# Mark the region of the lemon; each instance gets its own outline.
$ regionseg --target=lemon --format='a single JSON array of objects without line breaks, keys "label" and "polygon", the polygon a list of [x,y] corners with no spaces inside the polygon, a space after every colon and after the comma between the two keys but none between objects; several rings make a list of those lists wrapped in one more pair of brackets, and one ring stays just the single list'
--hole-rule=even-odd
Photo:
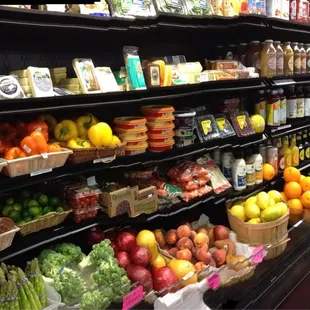
[{"label": "lemon", "polygon": [[117,136],[113,135],[112,138],[112,140],[109,145],[110,147],[114,147],[120,144],[121,144],[121,142],[119,138]]},{"label": "lemon", "polygon": [[279,219],[282,215],[282,209],[279,207],[274,205],[274,206],[269,207],[262,211],[261,216],[261,220],[264,222],[268,222],[273,221]]},{"label": "lemon", "polygon": [[259,218],[253,218],[251,219],[246,223],[255,224],[261,223],[261,219]]},{"label": "lemon", "polygon": [[243,206],[245,207],[251,205],[256,204],[257,200],[257,197],[255,196],[253,196],[249,198],[244,202]]},{"label": "lemon", "polygon": [[276,202],[275,201],[273,198],[269,198],[269,202],[268,207],[274,206]]},{"label": "lemon", "polygon": [[232,215],[236,216],[237,217],[243,221],[245,221],[246,217],[245,214],[244,207],[240,205],[234,205],[231,209],[230,211]]},{"label": "lemon", "polygon": [[257,114],[256,115],[252,115],[250,118],[252,125],[254,129],[255,133],[260,133],[264,132],[265,128],[265,120],[261,115]]},{"label": "lemon", "polygon": [[260,209],[258,205],[256,204],[253,204],[245,206],[245,214],[247,218],[251,219],[260,217]]},{"label": "lemon", "polygon": [[282,217],[285,213],[286,215],[286,213],[288,209],[287,205],[283,202],[277,202],[274,206],[279,208],[281,211]]},{"label": "lemon", "polygon": [[268,192],[269,197],[273,199],[276,202],[274,203],[280,202],[282,201],[282,197],[281,193],[275,190],[272,190]]},{"label": "lemon", "polygon": [[256,204],[263,210],[268,207],[269,203],[269,196],[266,192],[262,191],[264,192],[260,192],[257,196],[257,200]]}]

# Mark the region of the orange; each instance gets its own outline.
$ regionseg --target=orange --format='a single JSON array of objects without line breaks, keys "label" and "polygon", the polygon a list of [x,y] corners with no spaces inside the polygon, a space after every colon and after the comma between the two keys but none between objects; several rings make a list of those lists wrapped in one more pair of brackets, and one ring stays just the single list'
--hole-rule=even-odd
[{"label": "orange", "polygon": [[304,208],[309,208],[310,210],[310,191],[307,191],[303,193],[300,199],[302,204]]},{"label": "orange", "polygon": [[294,215],[298,215],[302,214],[303,211],[303,207],[301,201],[298,199],[292,199],[288,201],[289,208],[290,212],[290,214]]},{"label": "orange", "polygon": [[284,202],[288,202],[286,201],[288,200],[284,192],[281,192],[282,199]]},{"label": "orange", "polygon": [[300,184],[294,181],[292,181],[290,182],[285,184],[284,188],[284,192],[287,198],[290,199],[299,198],[301,196],[302,192],[302,190]]},{"label": "orange", "polygon": [[303,191],[305,192],[310,190],[310,177],[304,177],[299,181],[301,182],[299,182]]},{"label": "orange", "polygon": [[306,177],[303,175],[300,176],[300,181],[304,178]]},{"label": "orange", "polygon": [[272,180],[275,176],[275,170],[273,166],[270,164],[267,163],[263,164],[263,179],[267,181],[268,181]]},{"label": "orange", "polygon": [[301,174],[299,170],[297,168],[293,167],[286,167],[283,174],[285,182],[293,182],[291,181],[299,182],[300,180]]},{"label": "orange", "polygon": [[310,222],[310,209],[305,209],[304,212],[304,216],[303,214],[304,220],[305,222],[309,224]]}]

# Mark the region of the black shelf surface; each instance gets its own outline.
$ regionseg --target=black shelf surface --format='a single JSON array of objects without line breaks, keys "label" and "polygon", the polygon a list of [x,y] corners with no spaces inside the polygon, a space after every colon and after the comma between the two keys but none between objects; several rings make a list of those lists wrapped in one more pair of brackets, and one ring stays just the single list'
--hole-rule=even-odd
[{"label": "black shelf surface", "polygon": [[156,103],[160,101],[188,97],[204,94],[219,92],[229,92],[255,90],[264,89],[266,86],[261,78],[247,79],[221,81],[213,81],[196,84],[191,84],[175,86],[149,89],[145,90],[122,92],[105,93],[99,94],[75,95],[61,96],[53,97],[1,100],[0,105],[0,115],[17,114],[25,113],[54,111],[58,110],[81,109],[87,109],[97,107],[102,107],[106,108],[110,106],[135,104],[136,103],[142,103],[146,105]]}]

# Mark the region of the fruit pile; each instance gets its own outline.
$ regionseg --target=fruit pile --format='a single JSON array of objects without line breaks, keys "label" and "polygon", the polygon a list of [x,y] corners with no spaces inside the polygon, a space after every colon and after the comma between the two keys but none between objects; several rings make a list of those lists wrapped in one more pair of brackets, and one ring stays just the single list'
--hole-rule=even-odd
[{"label": "fruit pile", "polygon": [[303,214],[306,218],[310,213],[310,177],[301,175],[300,171],[293,167],[289,167],[284,170],[284,178],[285,182],[282,195],[284,200],[286,201],[289,207],[290,213],[290,217],[292,221],[299,220]]},{"label": "fruit pile", "polygon": [[[236,256],[235,244],[229,239],[229,231],[227,227],[221,225],[217,225],[212,228],[206,226],[202,226],[195,230],[193,228],[190,223],[185,223],[177,228],[176,230],[172,229],[166,232],[160,229],[155,230],[154,233],[156,240],[160,247],[176,259],[190,261],[194,266],[196,271],[200,271],[207,268],[209,265],[215,267],[220,267],[226,263],[229,264],[235,264],[236,261],[243,261],[247,258],[243,256]],[[237,265],[239,267],[227,267],[237,270],[243,269],[248,266],[247,260],[245,263]]]},{"label": "fruit pile", "polygon": [[252,224],[258,224],[263,222],[267,222],[274,221],[278,219],[287,213],[288,209],[285,198],[284,194],[274,190],[267,192],[262,191],[258,195],[248,198],[245,202],[240,201],[236,202],[230,210],[231,214],[237,217],[243,221]]},{"label": "fruit pile", "polygon": [[61,204],[60,199],[56,196],[50,196],[40,193],[32,193],[26,189],[22,191],[14,194],[14,196],[7,197],[3,202],[2,200],[2,206],[0,210],[2,216],[11,218],[16,224],[21,225],[36,219],[42,216],[51,212],[58,212],[60,213],[65,211]]}]

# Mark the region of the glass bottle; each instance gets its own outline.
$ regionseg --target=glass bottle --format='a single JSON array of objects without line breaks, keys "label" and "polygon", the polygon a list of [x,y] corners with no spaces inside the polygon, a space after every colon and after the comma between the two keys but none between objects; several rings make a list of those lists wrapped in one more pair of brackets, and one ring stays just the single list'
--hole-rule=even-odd
[{"label": "glass bottle", "polygon": [[307,63],[307,57],[306,52],[304,46],[304,44],[303,43],[299,43],[298,47],[299,47],[301,58],[301,74],[306,74],[306,73],[307,67],[306,69]]},{"label": "glass bottle", "polygon": [[303,139],[305,154],[305,160],[310,160],[310,143],[308,141],[308,132],[309,131],[305,130],[303,132]]},{"label": "glass bottle", "polygon": [[295,87],[292,85],[286,89],[286,115],[287,119],[296,119],[297,117],[297,99],[295,91]]},{"label": "glass bottle", "polygon": [[302,139],[302,132],[298,132],[297,135],[297,143],[296,143],[299,150],[299,164],[300,164],[304,161],[305,155],[304,147]]},{"label": "glass bottle", "polygon": [[264,77],[272,77],[276,75],[276,50],[273,45],[273,40],[266,40],[263,48],[261,52],[261,76]]},{"label": "glass bottle", "polygon": [[246,55],[247,47],[247,43],[240,43],[238,47],[237,53],[238,59],[241,63],[242,65],[246,66]]},{"label": "glass bottle", "polygon": [[271,94],[268,96],[267,103],[267,125],[270,126],[279,126],[280,124],[280,98],[277,90],[272,90]]},{"label": "glass bottle", "polygon": [[229,44],[228,46],[228,50],[225,57],[226,60],[232,60],[236,59],[236,45],[232,44]]},{"label": "glass bottle", "polygon": [[276,141],[276,146],[278,149],[278,164],[279,170],[284,170],[285,168],[285,162],[284,153],[283,149],[282,142],[281,138],[277,138]]},{"label": "glass bottle", "polygon": [[255,184],[256,176],[255,172],[255,168],[254,163],[255,163],[251,148],[246,148],[245,151],[246,172],[246,187],[248,188],[252,188]]},{"label": "glass bottle", "polygon": [[274,46],[276,50],[276,76],[283,76],[284,72],[284,55],[283,50],[281,46],[281,42],[279,41],[274,41]]},{"label": "glass bottle", "polygon": [[294,52],[290,44],[290,42],[284,42],[283,46],[284,60],[284,74],[285,76],[289,76],[293,75],[294,69]]},{"label": "glass bottle", "polygon": [[283,139],[282,143],[283,145],[283,151],[285,163],[285,168],[292,166],[292,154],[291,150],[289,146],[289,140],[288,136],[285,136]]},{"label": "glass bottle", "polygon": [[304,98],[304,116],[306,117],[310,117],[310,86],[306,86],[303,88]]},{"label": "glass bottle", "polygon": [[257,145],[253,146],[253,154],[255,173],[255,183],[256,185],[262,183],[263,181],[263,173],[262,169],[263,165],[263,158],[261,154],[259,152],[259,147],[260,146]]},{"label": "glass bottle", "polygon": [[261,57],[261,49],[262,49],[259,41],[252,41],[249,45],[247,50],[246,57],[246,66],[249,67],[253,67],[255,68],[255,72],[260,74],[261,68],[261,63],[260,65]]},{"label": "glass bottle", "polygon": [[296,134],[293,134],[291,139],[290,146],[292,157],[292,165],[293,167],[297,167],[299,164],[299,150],[297,146],[296,145]]},{"label": "glass bottle", "polygon": [[278,94],[280,98],[280,124],[286,124],[286,96],[284,95],[284,91],[281,87],[279,90],[278,88]]},{"label": "glass bottle", "polygon": [[300,87],[296,87],[296,91],[297,105],[297,118],[303,118],[305,114],[304,105],[304,96],[301,85]]},{"label": "glass bottle", "polygon": [[258,93],[257,98],[255,104],[255,114],[259,114],[260,115],[265,119],[266,119],[266,99],[264,95],[264,90],[259,90]]},{"label": "glass bottle", "polygon": [[300,75],[301,73],[301,56],[300,51],[298,47],[298,43],[293,41],[292,46],[294,53],[294,75]]}]

